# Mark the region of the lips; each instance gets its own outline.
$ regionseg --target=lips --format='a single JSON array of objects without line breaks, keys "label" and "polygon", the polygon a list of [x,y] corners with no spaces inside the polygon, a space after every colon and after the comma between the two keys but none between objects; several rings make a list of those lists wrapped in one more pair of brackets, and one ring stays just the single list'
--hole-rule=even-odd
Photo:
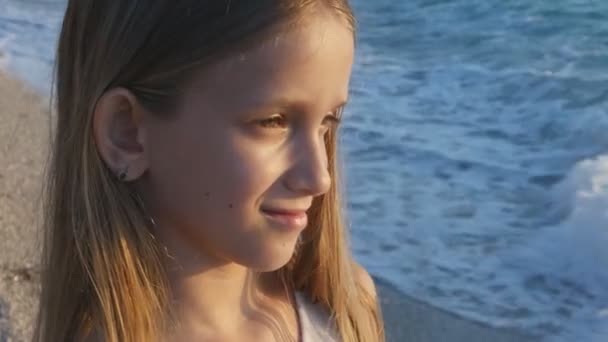
[{"label": "lips", "polygon": [[262,209],[263,214],[271,221],[275,224],[281,227],[291,230],[301,230],[305,228],[308,222],[308,218],[305,210],[281,209]]},{"label": "lips", "polygon": [[306,214],[306,210],[297,210],[277,209],[262,209],[263,212],[273,215],[297,216],[301,216],[305,214]]}]

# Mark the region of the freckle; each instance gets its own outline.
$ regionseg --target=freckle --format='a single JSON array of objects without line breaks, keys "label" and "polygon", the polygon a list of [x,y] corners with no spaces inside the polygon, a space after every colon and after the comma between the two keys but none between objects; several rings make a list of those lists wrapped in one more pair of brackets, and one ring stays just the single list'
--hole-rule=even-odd
[{"label": "freckle", "polygon": [[207,191],[205,194],[205,197],[209,197],[210,195],[209,191],[208,193]]},{"label": "freckle", "polygon": [[229,204],[229,208],[233,208],[233,204]]}]

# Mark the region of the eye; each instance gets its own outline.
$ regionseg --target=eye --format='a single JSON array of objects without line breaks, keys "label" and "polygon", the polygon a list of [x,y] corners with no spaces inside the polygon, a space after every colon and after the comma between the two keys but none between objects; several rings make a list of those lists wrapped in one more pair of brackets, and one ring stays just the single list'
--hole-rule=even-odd
[{"label": "eye", "polygon": [[326,125],[328,131],[331,128],[337,128],[341,122],[341,120],[343,108],[340,108],[328,115],[324,118],[323,124]]},{"label": "eye", "polygon": [[[266,129],[285,129],[289,124],[288,120],[286,116],[282,114],[276,114],[267,118],[259,120],[255,123],[259,126]],[[341,121],[342,108],[341,108],[331,113],[324,118],[322,123],[324,128],[322,132],[326,132],[333,128],[337,127]]]},{"label": "eye", "polygon": [[327,116],[326,116],[324,120],[324,123],[328,122],[330,123],[329,125],[334,127],[339,125],[341,121],[341,118],[338,116],[334,114],[332,114]]},{"label": "eye", "polygon": [[270,117],[265,119],[263,119],[258,121],[257,124],[264,128],[282,128],[286,127],[287,123],[287,122],[286,118],[282,115],[274,115]]}]

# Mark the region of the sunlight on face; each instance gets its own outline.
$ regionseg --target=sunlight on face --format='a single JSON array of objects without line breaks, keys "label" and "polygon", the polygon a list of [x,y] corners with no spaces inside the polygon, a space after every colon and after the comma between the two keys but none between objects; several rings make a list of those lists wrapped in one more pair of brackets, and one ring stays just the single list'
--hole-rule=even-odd
[{"label": "sunlight on face", "polygon": [[307,210],[314,198],[327,192],[331,185],[323,137],[334,122],[334,115],[348,97],[348,86],[354,55],[353,34],[346,23],[336,18],[327,16],[316,18],[294,31],[281,34],[243,55],[238,55],[206,69],[185,95],[174,120],[169,121],[152,119],[147,123],[150,167],[146,185],[151,196],[164,238],[192,251],[221,262],[233,262],[262,271],[278,269],[291,258],[297,238],[304,227],[296,228],[282,224],[263,213],[262,208]]}]

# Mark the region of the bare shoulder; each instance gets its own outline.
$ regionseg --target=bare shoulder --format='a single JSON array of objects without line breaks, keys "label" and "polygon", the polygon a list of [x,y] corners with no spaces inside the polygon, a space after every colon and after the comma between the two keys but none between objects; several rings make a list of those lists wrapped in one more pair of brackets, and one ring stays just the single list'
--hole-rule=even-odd
[{"label": "bare shoulder", "polygon": [[377,293],[374,281],[367,270],[363,266],[356,262],[354,262],[354,272],[355,278],[357,282],[367,293],[371,295],[372,298],[377,299]]}]

